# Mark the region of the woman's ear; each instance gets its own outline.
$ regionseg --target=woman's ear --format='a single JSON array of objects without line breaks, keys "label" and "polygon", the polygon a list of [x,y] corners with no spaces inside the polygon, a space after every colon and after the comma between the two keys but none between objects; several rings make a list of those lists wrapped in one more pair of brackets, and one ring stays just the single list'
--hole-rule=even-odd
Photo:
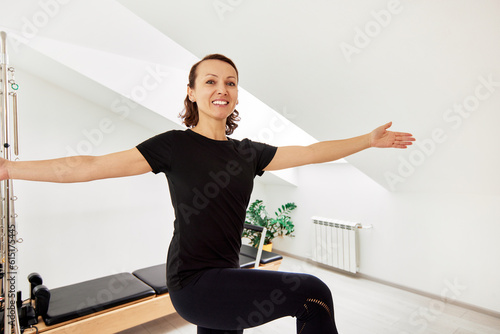
[{"label": "woman's ear", "polygon": [[187,93],[188,97],[191,102],[195,102],[194,91],[191,87],[190,88],[188,84],[187,89]]}]

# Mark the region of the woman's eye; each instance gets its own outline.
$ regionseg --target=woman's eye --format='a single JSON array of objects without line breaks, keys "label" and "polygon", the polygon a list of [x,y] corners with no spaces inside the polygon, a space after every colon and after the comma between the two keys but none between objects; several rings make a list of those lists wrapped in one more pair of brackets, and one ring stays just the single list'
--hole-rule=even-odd
[{"label": "woman's eye", "polygon": [[209,80],[205,83],[209,84],[213,84],[214,82],[214,80]]},{"label": "woman's eye", "polygon": [[227,85],[231,86],[235,86],[237,85],[233,82],[228,82]]}]

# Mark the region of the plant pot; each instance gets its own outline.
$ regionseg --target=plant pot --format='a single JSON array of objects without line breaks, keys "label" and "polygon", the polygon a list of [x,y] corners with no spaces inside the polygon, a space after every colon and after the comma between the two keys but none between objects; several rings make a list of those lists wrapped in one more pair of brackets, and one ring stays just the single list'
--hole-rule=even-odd
[{"label": "plant pot", "polygon": [[270,244],[263,245],[263,250],[265,251],[272,252],[272,248],[273,244],[272,243],[268,243]]}]

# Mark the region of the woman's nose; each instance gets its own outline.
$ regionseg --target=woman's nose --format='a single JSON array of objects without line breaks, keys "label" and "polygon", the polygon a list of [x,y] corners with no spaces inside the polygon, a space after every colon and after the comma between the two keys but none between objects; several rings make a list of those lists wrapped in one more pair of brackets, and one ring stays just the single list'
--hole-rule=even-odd
[{"label": "woman's nose", "polygon": [[222,84],[218,84],[217,89],[217,93],[220,94],[226,95],[227,94],[227,90],[225,85],[223,82]]}]

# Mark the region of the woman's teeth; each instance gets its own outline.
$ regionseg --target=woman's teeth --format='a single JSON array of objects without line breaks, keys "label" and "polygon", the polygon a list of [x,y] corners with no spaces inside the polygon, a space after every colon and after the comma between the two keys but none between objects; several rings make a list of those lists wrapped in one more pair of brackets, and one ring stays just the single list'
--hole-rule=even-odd
[{"label": "woman's teeth", "polygon": [[226,101],[214,101],[211,103],[218,105],[226,105],[230,102]]}]

